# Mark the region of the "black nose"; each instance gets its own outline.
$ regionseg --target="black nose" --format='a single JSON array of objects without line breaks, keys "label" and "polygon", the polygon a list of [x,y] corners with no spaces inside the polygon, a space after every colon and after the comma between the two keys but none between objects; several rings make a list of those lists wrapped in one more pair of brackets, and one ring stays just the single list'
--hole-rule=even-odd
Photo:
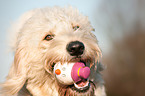
[{"label": "black nose", "polygon": [[67,46],[67,48],[66,48],[68,52],[71,56],[78,56],[83,54],[85,48],[83,43],[78,41],[73,41],[75,42],[70,42]]}]

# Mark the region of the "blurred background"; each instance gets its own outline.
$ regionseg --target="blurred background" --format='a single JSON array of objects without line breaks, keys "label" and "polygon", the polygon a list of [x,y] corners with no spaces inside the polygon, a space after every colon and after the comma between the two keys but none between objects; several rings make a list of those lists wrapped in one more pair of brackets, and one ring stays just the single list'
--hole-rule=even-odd
[{"label": "blurred background", "polygon": [[66,6],[70,5],[78,9],[82,13],[87,16],[88,16],[92,24],[95,29],[95,34],[98,39],[100,48],[101,47],[103,54],[102,60],[101,60],[104,65],[106,69],[102,73],[105,80],[106,91],[108,96],[145,96],[145,0],[36,0],[22,0],[24,1],[16,0],[1,0],[0,3],[0,60],[0,82],[4,81],[10,67],[11,63],[13,59],[13,54],[9,53],[9,49],[7,40],[9,37],[7,31],[11,24],[23,13],[31,9],[43,7],[48,6]]}]

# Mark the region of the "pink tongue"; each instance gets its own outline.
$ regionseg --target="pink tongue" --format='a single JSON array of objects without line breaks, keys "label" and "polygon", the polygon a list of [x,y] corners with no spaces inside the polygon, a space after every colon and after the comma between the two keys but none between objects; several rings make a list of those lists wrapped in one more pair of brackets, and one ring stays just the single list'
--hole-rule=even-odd
[{"label": "pink tongue", "polygon": [[73,66],[71,74],[72,79],[76,82],[83,80],[81,79],[84,78],[82,79],[87,79],[89,77],[90,73],[90,68],[85,66],[85,64],[81,62],[76,62]]},{"label": "pink tongue", "polygon": [[87,83],[87,81],[85,80],[83,80],[76,83],[79,87],[82,87],[86,85]]}]

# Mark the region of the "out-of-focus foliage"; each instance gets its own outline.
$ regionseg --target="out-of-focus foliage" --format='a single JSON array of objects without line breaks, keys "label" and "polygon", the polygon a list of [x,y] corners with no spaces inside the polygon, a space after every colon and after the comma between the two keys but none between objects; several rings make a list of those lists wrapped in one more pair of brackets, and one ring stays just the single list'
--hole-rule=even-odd
[{"label": "out-of-focus foliage", "polygon": [[[109,54],[104,57],[104,63],[107,64],[107,68],[105,71],[104,76],[106,83],[106,85],[108,96],[143,96],[145,95],[145,30],[143,30],[137,29],[139,30],[134,30],[136,31],[134,35],[128,36],[123,36],[125,37],[121,39],[123,40],[117,41],[113,41],[113,47]],[[144,33],[142,32],[143,31],[144,31]]]},{"label": "out-of-focus foliage", "polygon": [[[106,91],[108,96],[145,96],[145,0],[102,0],[102,4],[100,6],[100,12],[99,16],[97,17],[101,27],[108,36],[110,43],[111,48],[109,50],[108,54],[104,54],[103,58],[103,62],[107,67],[103,74],[106,84]],[[99,21],[99,17],[100,15],[101,17]]]}]

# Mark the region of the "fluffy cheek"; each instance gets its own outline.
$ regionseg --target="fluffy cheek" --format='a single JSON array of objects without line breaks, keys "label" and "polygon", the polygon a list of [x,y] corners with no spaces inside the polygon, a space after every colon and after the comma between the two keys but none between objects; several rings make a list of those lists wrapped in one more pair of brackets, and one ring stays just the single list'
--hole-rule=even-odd
[{"label": "fluffy cheek", "polygon": [[28,41],[26,46],[25,44],[26,48],[25,46],[26,54],[29,56],[30,62],[34,62],[42,64],[45,60],[46,58],[46,51],[45,50],[47,49],[43,49],[45,48],[41,45],[40,40],[33,38],[32,40],[32,37],[29,41],[29,43]]}]

